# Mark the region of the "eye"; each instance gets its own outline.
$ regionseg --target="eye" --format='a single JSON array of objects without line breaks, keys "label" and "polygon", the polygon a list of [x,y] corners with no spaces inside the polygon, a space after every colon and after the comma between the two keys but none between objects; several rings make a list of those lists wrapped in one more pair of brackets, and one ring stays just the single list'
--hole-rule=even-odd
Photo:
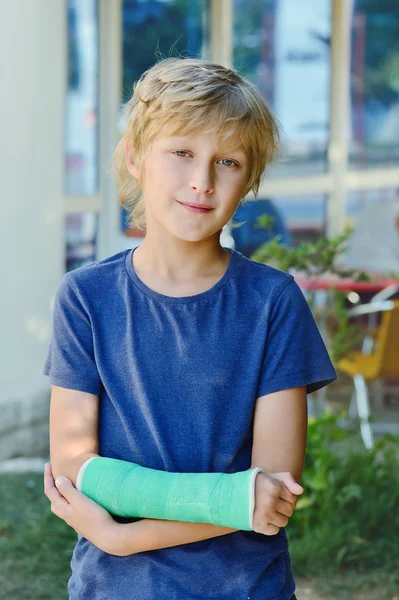
[{"label": "eye", "polygon": [[226,166],[230,168],[233,167],[238,166],[235,162],[229,159],[220,159],[225,162],[229,163],[231,164],[227,164],[223,165]]},{"label": "eye", "polygon": [[186,156],[182,156],[180,155],[185,155],[190,156],[190,154],[188,152],[184,151],[175,151],[174,154],[178,156],[180,156],[184,158]]}]

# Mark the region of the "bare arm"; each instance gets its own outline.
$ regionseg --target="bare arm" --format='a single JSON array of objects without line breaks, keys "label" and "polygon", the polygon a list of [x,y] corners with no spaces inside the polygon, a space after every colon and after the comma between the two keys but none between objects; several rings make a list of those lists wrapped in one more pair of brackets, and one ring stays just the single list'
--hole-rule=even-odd
[{"label": "bare arm", "polygon": [[307,434],[307,400],[306,387],[302,386],[272,393],[258,398],[255,407],[252,455],[252,463],[251,468],[260,467],[267,473],[290,472],[298,483],[300,483],[304,466]]},{"label": "bare arm", "polygon": [[205,523],[192,523],[176,521],[171,521],[151,519],[143,519],[143,520],[127,524],[119,524],[113,536],[113,547],[118,555],[125,556],[136,553],[171,547],[217,537],[228,534],[233,533],[238,530]]},{"label": "bare arm", "polygon": [[[92,394],[60,387],[52,385],[52,389],[50,409],[50,452],[53,476],[63,475],[72,481],[75,486],[78,473],[81,466],[89,457],[98,456],[98,397]],[[231,533],[237,530],[204,523],[186,523],[182,522],[151,519],[144,519],[133,523],[125,524],[115,523],[114,538],[115,553],[123,555],[169,547],[203,540]]]},{"label": "bare arm", "polygon": [[[267,473],[291,472],[298,484],[301,479],[305,458],[307,427],[307,401],[306,388],[302,386],[281,391],[258,398],[255,406],[252,455],[252,463],[251,468],[260,467]],[[239,530],[207,524],[187,523],[146,519],[135,523],[121,525],[115,539],[117,550],[123,555],[169,547],[224,535]]]},{"label": "bare arm", "polygon": [[98,409],[99,397],[93,394],[52,385],[50,408],[50,457],[54,479],[60,475],[67,477],[76,485],[77,475],[82,464],[89,458],[93,456],[98,456],[98,437],[97,433],[98,423]]}]

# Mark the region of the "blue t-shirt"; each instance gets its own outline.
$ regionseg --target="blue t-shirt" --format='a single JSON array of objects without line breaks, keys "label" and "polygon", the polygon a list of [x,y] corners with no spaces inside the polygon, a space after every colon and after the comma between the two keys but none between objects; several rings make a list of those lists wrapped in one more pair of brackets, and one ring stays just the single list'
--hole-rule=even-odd
[{"label": "blue t-shirt", "polygon": [[[253,434],[253,410],[258,396],[306,384],[308,394],[332,382],[337,376],[304,295],[291,275],[269,266],[251,260],[232,249],[229,265],[223,277],[209,290],[192,296],[170,297],[152,290],[137,277],[132,264],[133,250],[129,249],[65,274],[56,293],[53,317],[53,330],[44,372],[55,385],[99,395],[99,454],[170,472],[237,472],[250,469]],[[154,600],[160,598],[179,600],[289,600],[295,590],[286,532],[283,527],[276,536],[265,536],[252,531],[240,531],[210,539],[123,557],[107,554],[79,535],[71,563],[72,573],[68,586],[71,600]]]}]

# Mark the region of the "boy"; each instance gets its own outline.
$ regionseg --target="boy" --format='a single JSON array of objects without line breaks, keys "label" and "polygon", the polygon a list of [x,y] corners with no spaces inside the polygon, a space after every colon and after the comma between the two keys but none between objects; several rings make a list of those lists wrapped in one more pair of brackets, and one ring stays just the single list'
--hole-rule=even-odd
[{"label": "boy", "polygon": [[[249,259],[220,245],[220,233],[250,189],[256,194],[262,177],[278,146],[278,129],[274,118],[256,88],[232,70],[197,59],[165,59],[142,75],[126,108],[127,128],[114,154],[121,202],[129,210],[130,220],[146,231],[142,245],[65,274],[57,293],[54,309],[53,334],[44,372],[51,379],[50,449],[54,476],[66,476],[55,488],[49,466],[45,475],[46,493],[52,503],[52,510],[79,532],[68,587],[71,599],[152,600],[158,598],[181,600],[215,599],[291,600],[295,589],[285,528],[296,504],[305,456],[307,417],[306,395],[336,380],[336,374],[304,296],[291,275]],[[194,518],[182,522],[178,496],[173,507],[177,520],[150,518],[122,520],[123,511],[105,511],[98,496],[88,497],[79,490],[95,460],[100,465],[109,460],[109,478],[105,470],[96,483],[118,508],[124,484],[112,485],[111,478],[119,467],[153,470],[167,478],[192,473],[207,480],[218,473],[232,478],[252,472],[253,498],[249,528],[221,526]],[[221,493],[219,503],[236,502],[232,490],[229,499]],[[134,486],[129,490],[128,500],[134,500]],[[145,480],[137,495],[145,494]]]}]

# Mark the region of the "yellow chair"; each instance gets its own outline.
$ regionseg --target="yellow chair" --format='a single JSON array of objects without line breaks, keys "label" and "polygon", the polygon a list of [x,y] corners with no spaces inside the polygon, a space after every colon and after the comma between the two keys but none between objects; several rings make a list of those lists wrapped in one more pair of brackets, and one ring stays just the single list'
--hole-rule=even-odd
[{"label": "yellow chair", "polygon": [[357,316],[367,314],[375,318],[377,313],[383,312],[380,326],[375,331],[375,335],[366,335],[361,352],[355,352],[339,361],[336,368],[352,377],[354,381],[354,392],[349,411],[350,417],[356,412],[360,420],[361,434],[366,448],[372,448],[374,444],[374,431],[385,432],[399,432],[399,424],[385,423],[370,423],[371,413],[367,381],[399,381],[399,300],[387,300],[383,301],[373,301],[369,304],[361,305],[349,311],[349,316]]}]

